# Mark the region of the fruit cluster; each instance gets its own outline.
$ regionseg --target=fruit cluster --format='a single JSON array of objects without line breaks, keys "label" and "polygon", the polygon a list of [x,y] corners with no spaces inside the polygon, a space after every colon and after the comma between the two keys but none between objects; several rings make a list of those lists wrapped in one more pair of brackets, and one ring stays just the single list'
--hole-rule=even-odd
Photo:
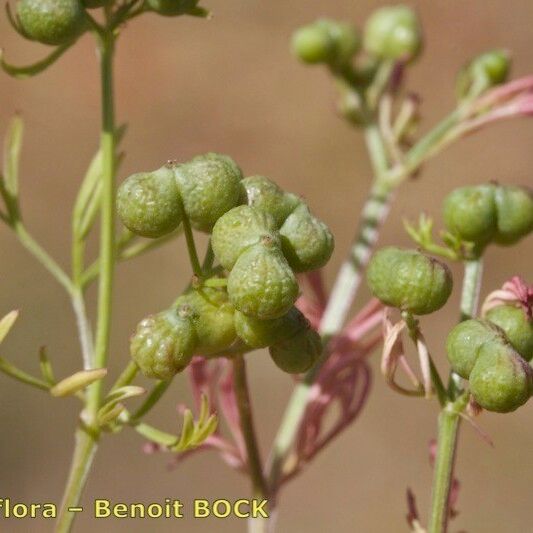
[{"label": "fruit cluster", "polygon": [[513,411],[528,401],[533,392],[533,371],[528,362],[533,356],[533,326],[521,309],[508,306],[500,306],[491,311],[488,320],[471,319],[460,323],[450,332],[447,341],[447,355],[453,370],[463,378],[469,380],[471,394],[479,405],[488,410],[502,413]]},{"label": "fruit cluster", "polygon": [[195,280],[191,288],[178,298],[170,309],[141,321],[131,342],[131,355],[147,376],[167,379],[185,367],[193,354],[210,357],[268,347],[275,363],[285,372],[300,373],[310,368],[321,353],[321,339],[294,305],[299,293],[299,285],[295,274],[320,268],[326,264],[333,252],[334,240],[327,226],[312,214],[303,200],[295,195],[285,192],[272,181],[262,176],[243,177],[240,169],[230,157],[209,152],[182,164],[170,162],[156,171],[135,174],[126,179],[119,188],[117,196],[118,213],[125,226],[136,235],[153,238],[161,237],[175,230],[185,218],[196,229],[210,234],[213,253],[218,264],[205,279]]},{"label": "fruit cluster", "polygon": [[473,243],[475,255],[479,255],[488,244],[512,245],[533,231],[533,196],[530,190],[515,186],[505,186],[491,183],[483,185],[462,187],[454,190],[445,198],[443,212],[445,225],[450,233],[463,241]]}]

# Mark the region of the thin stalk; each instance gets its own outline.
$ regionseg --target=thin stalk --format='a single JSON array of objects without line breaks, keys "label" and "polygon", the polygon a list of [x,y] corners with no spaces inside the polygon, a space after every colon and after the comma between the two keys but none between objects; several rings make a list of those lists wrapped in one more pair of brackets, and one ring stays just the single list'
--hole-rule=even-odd
[{"label": "thin stalk", "polygon": [[89,370],[92,365],[93,349],[94,351],[92,331],[87,313],[85,300],[81,288],[77,287],[74,292],[71,299],[73,308],[76,318],[79,338],[82,351],[83,364],[84,370]]},{"label": "thin stalk", "polygon": [[240,420],[240,426],[242,430],[247,452],[247,459],[249,472],[252,483],[253,496],[262,499],[267,497],[268,491],[261,460],[255,431],[247,382],[245,361],[242,354],[236,354],[233,359],[234,384]]},{"label": "thin stalk", "polygon": [[474,318],[477,312],[483,267],[482,259],[478,258],[470,261],[465,261],[464,266],[464,274],[461,298],[460,307],[460,320],[462,321]]},{"label": "thin stalk", "polygon": [[51,386],[47,383],[26,373],[0,357],[0,371],[14,379],[15,379],[23,383],[48,392]]},{"label": "thin stalk", "polygon": [[[98,297],[96,344],[89,368],[106,368],[107,361],[110,331],[115,243],[114,205],[115,189],[115,127],[112,65],[114,52],[114,38],[111,31],[99,35],[99,45],[102,89],[102,128],[100,146],[102,157],[102,191],[100,253],[100,281]],[[98,380],[88,390],[86,409],[89,426],[81,426],[76,430],[75,448],[68,481],[65,490],[56,528],[56,533],[66,533],[70,531],[76,513],[70,512],[68,508],[78,506],[96,451],[100,430],[94,426],[101,401],[102,380]],[[78,319],[86,316],[83,306],[83,313],[78,315]],[[81,312],[80,300],[77,299],[78,309]]]},{"label": "thin stalk", "polygon": [[283,464],[293,443],[306,409],[310,390],[315,378],[328,355],[327,346],[329,339],[338,333],[344,324],[361,282],[363,271],[367,264],[379,235],[380,227],[388,215],[392,192],[383,182],[381,178],[387,170],[387,159],[385,149],[376,125],[370,125],[366,131],[366,139],[376,179],[364,206],[355,239],[351,247],[349,255],[341,267],[339,272],[321,323],[320,331],[325,345],[322,358],[295,388],[283,417],[274,442],[270,461],[269,486],[274,494],[282,476]]},{"label": "thin stalk", "polygon": [[184,214],[183,219],[183,228],[186,239],[187,248],[192,268],[194,273],[197,277],[201,278],[203,273],[202,269],[198,255],[193,233],[192,232],[190,221],[188,217],[183,210]]},{"label": "thin stalk", "polygon": [[[93,362],[93,368],[104,368],[107,364],[111,320],[113,279],[115,263],[115,163],[115,133],[116,129],[114,111],[113,72],[114,38],[110,32],[100,39],[99,45],[102,89],[102,125],[101,142],[102,164],[102,195],[101,218],[100,251],[100,270],[95,348]],[[88,405],[90,415],[95,419],[100,403],[102,382],[98,381],[90,387]]]},{"label": "thin stalk", "polygon": [[439,414],[438,446],[434,469],[434,479],[432,493],[432,499],[428,530],[428,533],[446,533],[447,529],[449,514],[449,499],[452,482],[460,420],[460,415],[453,409],[446,408]]},{"label": "thin stalk", "polygon": [[81,498],[81,494],[86,482],[97,448],[98,441],[96,435],[87,431],[84,427],[79,427],[76,432],[75,436],[76,444],[70,472],[55,529],[55,533],[68,533],[71,529],[75,517],[77,513],[69,510],[70,508],[77,507]]}]

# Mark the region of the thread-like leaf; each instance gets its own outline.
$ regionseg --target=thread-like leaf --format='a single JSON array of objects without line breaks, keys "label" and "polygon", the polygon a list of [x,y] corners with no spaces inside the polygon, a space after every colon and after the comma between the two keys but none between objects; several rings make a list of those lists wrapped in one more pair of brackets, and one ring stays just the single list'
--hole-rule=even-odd
[{"label": "thread-like leaf", "polygon": [[51,388],[50,392],[53,396],[60,397],[71,395],[73,395],[95,382],[104,378],[107,373],[107,369],[103,368],[98,369],[86,370],[77,372],[74,374],[64,379]]},{"label": "thread-like leaf", "polygon": [[70,47],[73,43],[72,42],[60,46],[44,58],[30,65],[18,66],[9,63],[5,60],[3,52],[0,49],[0,67],[10,76],[19,79],[26,79],[34,76],[42,72],[57,61]]},{"label": "thread-like leaf", "polygon": [[3,173],[5,182],[5,186],[11,197],[16,198],[18,194],[19,170],[20,155],[21,151],[23,136],[24,126],[22,118],[17,114],[10,122],[4,143],[4,164]]},{"label": "thread-like leaf", "polygon": [[51,363],[48,357],[45,346],[42,346],[39,352],[39,355],[41,374],[45,381],[51,385],[55,384],[55,379]]}]

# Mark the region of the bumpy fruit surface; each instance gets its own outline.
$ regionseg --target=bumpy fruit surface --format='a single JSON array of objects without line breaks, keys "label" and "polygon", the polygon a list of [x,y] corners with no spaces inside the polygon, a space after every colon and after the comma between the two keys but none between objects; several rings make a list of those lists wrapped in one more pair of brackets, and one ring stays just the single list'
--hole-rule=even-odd
[{"label": "bumpy fruit surface", "polygon": [[482,407],[490,411],[505,413],[513,411],[528,401],[533,389],[533,374],[530,365],[514,351],[510,345],[505,343],[487,343],[481,348],[479,356],[470,375],[470,390],[477,403]]},{"label": "bumpy fruit surface", "polygon": [[446,265],[417,251],[400,249],[395,247],[389,247],[379,250],[373,257],[369,265],[367,275],[368,282],[373,294],[385,304],[418,315],[429,314],[441,308],[447,301],[451,293],[453,283],[449,269]]},{"label": "bumpy fruit surface", "polygon": [[495,187],[491,185],[479,185],[481,186],[463,187],[454,190],[445,198],[443,212],[445,225],[450,232],[465,241],[472,242],[480,247],[482,247],[492,240],[496,230],[497,220],[497,211],[494,197]]},{"label": "bumpy fruit surface", "polygon": [[147,0],[147,4],[150,10],[154,11],[163,16],[175,16],[184,14],[194,8],[198,4],[198,0]]},{"label": "bumpy fruit surface", "polygon": [[269,320],[263,320],[248,316],[238,311],[235,312],[235,326],[237,334],[249,347],[256,349],[266,347],[287,339],[297,334],[298,332],[309,329],[309,324],[307,320],[304,316],[297,308],[292,307],[289,312],[280,318]]},{"label": "bumpy fruit surface", "polygon": [[49,45],[61,45],[73,40],[79,36],[85,27],[85,19],[83,7],[80,0],[20,0],[17,4],[16,8],[21,27],[25,34],[31,39]]},{"label": "bumpy fruit surface", "polygon": [[322,349],[321,339],[318,333],[310,328],[306,328],[295,335],[285,340],[270,346],[269,351],[274,363],[283,371],[292,374],[297,374],[305,372],[311,368],[320,356]]},{"label": "bumpy fruit surface", "polygon": [[234,322],[234,309],[228,300],[228,296],[225,290],[203,287],[198,289],[193,289],[178,298],[173,306],[180,316],[189,317],[194,327],[198,341],[195,350],[195,355],[210,356],[228,349],[237,339]]},{"label": "bumpy fruit surface", "polygon": [[285,193],[277,184],[265,177],[261,176],[251,176],[242,180],[243,191],[241,198],[241,202],[267,213],[273,217],[278,229],[283,223],[289,215],[302,201],[296,195],[289,193]]},{"label": "bumpy fruit surface", "polygon": [[239,257],[248,247],[258,243],[265,238],[269,238],[274,242],[279,243],[274,221],[268,213],[242,204],[230,210],[218,219],[213,229],[211,241],[215,257],[225,269],[231,270]]},{"label": "bumpy fruit surface", "polygon": [[130,351],[131,355],[143,373],[148,377],[166,380],[171,378],[177,373],[181,371],[189,364],[196,346],[197,340],[194,328],[190,320],[180,317],[176,311],[167,311],[151,316],[141,321],[130,341]]},{"label": "bumpy fruit surface", "polygon": [[458,79],[457,92],[460,97],[467,96],[471,88],[474,87],[481,91],[491,87],[505,82],[509,73],[511,61],[508,53],[504,50],[494,50],[482,54],[475,58],[462,69]]},{"label": "bumpy fruit surface", "polygon": [[486,315],[487,319],[501,328],[505,334],[506,337],[513,347],[525,360],[530,361],[533,357],[533,321],[529,319],[526,314],[522,309],[509,305],[501,305],[490,310]]},{"label": "bumpy fruit surface", "polygon": [[531,190],[519,187],[507,186],[501,186],[496,188],[495,193],[495,202],[497,214],[497,230],[494,238],[495,242],[505,245],[509,245],[513,244],[533,231],[533,196]]},{"label": "bumpy fruit surface", "polygon": [[282,226],[280,232],[283,252],[291,268],[296,272],[303,272],[315,270],[324,266],[332,255],[334,247],[334,239],[327,226],[311,214],[307,206],[302,204],[295,209],[288,217]]},{"label": "bumpy fruit surface", "polygon": [[175,166],[174,171],[183,202],[184,208],[193,226],[200,231],[210,232],[218,219],[228,211],[239,204],[242,174],[240,169],[230,157],[213,152],[193,158],[190,162]]},{"label": "bumpy fruit surface", "polygon": [[124,225],[134,233],[146,237],[157,238],[169,233],[175,229],[181,221],[183,216],[182,207],[179,191],[176,184],[173,171],[166,166],[152,172],[135,174],[126,179],[119,188],[117,195],[117,205],[118,213]]},{"label": "bumpy fruit surface", "polygon": [[262,319],[272,319],[280,317],[288,312],[297,298],[299,290],[297,281],[285,258],[277,246],[269,238],[260,243],[252,246],[242,253],[229,274],[227,288],[230,300],[237,309],[246,315]]},{"label": "bumpy fruit surface", "polygon": [[404,5],[384,7],[375,11],[367,21],[364,33],[364,45],[366,50],[378,57],[386,59],[398,59],[407,60],[414,59],[420,52],[422,45],[422,32],[418,18],[413,10]]},{"label": "bumpy fruit surface", "polygon": [[493,345],[499,345],[506,342],[504,336],[503,331],[491,322],[487,320],[470,319],[459,323],[452,329],[447,338],[446,344],[447,356],[453,370],[464,379],[468,379],[479,356],[481,348],[486,344]]}]

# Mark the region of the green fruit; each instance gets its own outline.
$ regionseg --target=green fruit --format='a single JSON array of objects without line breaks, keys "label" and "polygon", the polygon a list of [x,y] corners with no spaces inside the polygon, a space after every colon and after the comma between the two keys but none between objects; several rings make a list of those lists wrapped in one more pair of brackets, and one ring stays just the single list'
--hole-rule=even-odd
[{"label": "green fruit", "polygon": [[235,264],[228,278],[227,290],[231,301],[236,308],[246,315],[262,319],[274,319],[286,314],[296,301],[299,291],[298,283],[293,273],[275,242],[269,239],[263,239],[261,243],[252,246],[243,252]]},{"label": "green fruit", "polygon": [[238,336],[250,347],[255,349],[262,348],[272,345],[293,336],[298,332],[310,328],[309,323],[305,317],[297,308],[293,307],[282,317],[270,320],[263,320],[245,315],[239,311],[235,311],[235,328]]},{"label": "green fruit", "polygon": [[130,352],[132,357],[146,377],[166,380],[172,378],[175,374],[181,371],[189,364],[196,346],[197,339],[195,331],[191,321],[181,317],[174,311],[165,311],[142,320],[137,327],[137,329],[130,342]]},{"label": "green fruit", "polygon": [[163,16],[175,16],[184,14],[195,8],[199,0],[147,0],[147,5],[150,10],[154,11]]},{"label": "green fruit", "polygon": [[311,64],[326,63],[330,62],[334,55],[335,51],[335,42],[330,33],[328,28],[315,23],[298,29],[293,36],[292,43],[292,48],[294,53],[301,61]]},{"label": "green fruit", "polygon": [[504,245],[508,245],[513,244],[533,231],[533,196],[530,190],[524,188],[509,186],[498,186],[495,192],[495,200],[497,215],[497,227],[496,234],[494,238],[495,242]]},{"label": "green fruit", "polygon": [[451,274],[446,265],[417,251],[400,249],[395,247],[387,247],[378,251],[371,260],[368,268],[367,277],[369,285],[374,295],[385,304],[418,315],[429,314],[441,308],[446,302],[450,296],[453,284]]},{"label": "green fruit", "polygon": [[215,257],[225,269],[231,270],[244,250],[253,245],[258,243],[264,238],[268,238],[279,244],[278,237],[272,217],[265,212],[242,204],[232,209],[219,218],[213,228],[211,243]]},{"label": "green fruit", "polygon": [[306,205],[301,204],[288,217],[280,229],[281,240],[283,253],[292,269],[296,272],[303,272],[315,270],[321,268],[329,261],[334,249],[334,239],[328,228],[323,222],[312,216]]},{"label": "green fruit", "polygon": [[470,319],[457,324],[448,335],[446,343],[447,356],[453,370],[464,379],[468,379],[477,360],[481,349],[485,344],[494,345],[506,344],[506,342],[503,331],[491,322],[484,320]]},{"label": "green fruit", "polygon": [[526,314],[522,309],[509,305],[501,305],[490,310],[486,315],[487,319],[501,328],[508,340],[516,351],[527,361],[533,360],[533,321],[529,319]]},{"label": "green fruit", "polygon": [[476,402],[486,410],[503,413],[511,412],[527,402],[533,390],[533,373],[530,365],[515,352],[509,344],[487,343],[481,348],[479,356],[470,375],[470,390]]},{"label": "green fruit", "polygon": [[330,33],[332,36],[335,43],[335,59],[336,63],[342,65],[348,63],[361,48],[361,35],[356,27],[349,23],[332,21],[330,24]]},{"label": "green fruit", "polygon": [[117,195],[117,208],[120,219],[129,230],[138,235],[154,238],[160,237],[173,231],[181,222],[183,215],[182,206],[179,191],[176,184],[173,171],[169,167],[165,166],[155,171],[135,174],[126,179],[119,188]]},{"label": "green fruit", "polygon": [[443,212],[445,225],[450,232],[465,241],[471,242],[481,248],[490,242],[494,236],[497,226],[497,212],[495,200],[495,187],[491,185],[462,187],[454,190],[445,198]]},{"label": "green fruit", "polygon": [[275,364],[283,371],[292,374],[297,374],[305,372],[312,368],[320,356],[322,351],[322,344],[320,336],[316,331],[308,327],[295,335],[285,340],[272,345],[269,349],[270,354]]},{"label": "green fruit", "polygon": [[62,45],[74,40],[81,34],[85,27],[85,13],[80,0],[20,0],[15,6],[22,31],[31,39],[49,45]]},{"label": "green fruit", "polygon": [[365,49],[371,54],[384,59],[399,60],[412,60],[420,53],[422,46],[422,32],[419,20],[415,12],[407,6],[400,5],[384,7],[375,11],[368,20],[365,27],[363,40]]},{"label": "green fruit", "polygon": [[192,321],[198,341],[194,354],[205,356],[210,356],[226,350],[233,344],[237,337],[234,322],[234,309],[228,300],[228,296],[225,290],[203,287],[198,289],[193,289],[177,299],[173,306],[181,316],[187,317]]},{"label": "green fruit", "polygon": [[301,202],[298,197],[290,193],[286,193],[276,184],[267,178],[262,176],[250,176],[241,181],[243,188],[241,198],[241,202],[260,210],[264,211],[273,217],[278,229],[283,223],[289,215]]},{"label": "green fruit", "polygon": [[242,178],[241,170],[229,156],[213,153],[209,153],[194,158],[188,163],[174,167],[176,179],[182,197],[185,210],[193,226],[200,231],[210,232],[218,219],[229,210],[238,205],[241,191],[240,182]]},{"label": "green fruit", "polygon": [[511,62],[508,52],[504,50],[494,50],[482,54],[475,58],[462,69],[458,79],[457,92],[460,97],[466,97],[473,86],[480,92],[506,81],[509,73]]}]

